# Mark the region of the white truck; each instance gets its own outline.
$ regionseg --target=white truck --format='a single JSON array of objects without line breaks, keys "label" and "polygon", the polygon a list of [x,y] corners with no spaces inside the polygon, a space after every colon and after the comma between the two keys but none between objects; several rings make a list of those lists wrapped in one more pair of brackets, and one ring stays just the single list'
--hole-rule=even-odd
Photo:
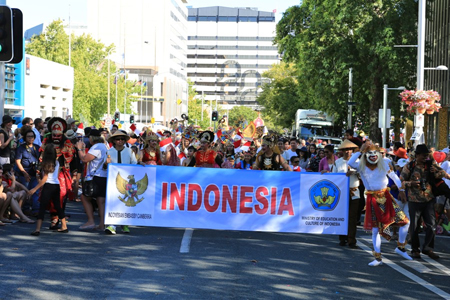
[{"label": "white truck", "polygon": [[333,118],[325,113],[316,110],[306,109],[298,109],[295,116],[295,123],[293,127],[293,135],[300,139],[304,139],[306,140],[311,137],[315,139],[319,139],[335,145],[339,145],[342,140],[335,133]]}]

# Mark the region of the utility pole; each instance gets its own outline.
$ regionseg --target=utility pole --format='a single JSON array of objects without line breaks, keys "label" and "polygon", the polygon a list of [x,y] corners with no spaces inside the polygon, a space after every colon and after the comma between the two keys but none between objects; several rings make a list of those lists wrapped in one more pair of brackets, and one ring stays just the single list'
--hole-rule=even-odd
[{"label": "utility pole", "polygon": [[352,73],[352,68],[350,68],[349,71],[349,86],[348,105],[348,110],[349,108],[348,117],[348,125],[347,129],[352,129],[352,108],[354,104],[352,101],[353,100],[352,95],[352,82],[353,78]]}]

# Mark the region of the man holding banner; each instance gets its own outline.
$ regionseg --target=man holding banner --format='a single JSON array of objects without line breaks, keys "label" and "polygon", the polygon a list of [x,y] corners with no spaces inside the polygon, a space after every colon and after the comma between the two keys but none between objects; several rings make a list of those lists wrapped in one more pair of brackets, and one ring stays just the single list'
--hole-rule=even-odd
[{"label": "man holding banner", "polygon": [[[125,147],[125,143],[131,138],[120,131],[116,131],[108,140],[108,142],[113,144],[112,148],[108,150],[107,154],[108,154],[105,165],[112,163],[123,164],[129,164],[136,165],[137,163],[136,157],[133,152],[130,148]],[[105,233],[115,235],[116,233],[116,226],[112,225],[108,225],[105,229]],[[130,233],[129,227],[123,224],[122,229],[122,233]],[[131,186],[129,190],[132,193],[133,186]]]},{"label": "man holding banner", "polygon": [[278,139],[276,135],[268,135],[263,138],[261,149],[256,159],[253,169],[256,170],[269,170],[280,171],[282,167],[286,171],[292,171],[288,163],[284,159],[281,155],[276,144],[276,142]]}]

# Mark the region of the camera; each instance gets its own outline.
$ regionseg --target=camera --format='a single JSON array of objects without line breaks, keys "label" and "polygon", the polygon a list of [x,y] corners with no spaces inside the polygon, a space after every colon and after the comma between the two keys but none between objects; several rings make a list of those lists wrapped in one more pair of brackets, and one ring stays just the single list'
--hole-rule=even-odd
[{"label": "camera", "polygon": [[423,192],[424,191],[427,189],[427,184],[426,179],[422,178],[420,178],[419,181],[420,188]]}]

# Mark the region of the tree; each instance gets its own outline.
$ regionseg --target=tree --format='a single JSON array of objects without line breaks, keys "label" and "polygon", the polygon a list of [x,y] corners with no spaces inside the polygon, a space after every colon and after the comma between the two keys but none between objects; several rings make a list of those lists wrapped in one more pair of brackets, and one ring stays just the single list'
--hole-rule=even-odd
[{"label": "tree", "polygon": [[[84,35],[79,36],[71,35],[71,65],[74,69],[73,112],[74,118],[81,120],[88,125],[94,125],[99,126],[102,118],[107,111],[107,80],[110,80],[111,86],[114,91],[114,76],[108,77],[107,67],[108,65],[106,57],[111,53],[114,53],[114,45],[106,46],[102,43],[93,39],[90,35]],[[26,47],[26,53],[62,64],[67,65],[69,59],[68,50],[69,39],[63,28],[62,20],[58,20],[51,23],[42,34],[33,36],[30,43]],[[118,108],[123,112],[124,103],[126,94],[126,108],[127,112],[131,112],[131,103],[135,101],[131,95],[140,91],[140,87],[135,87],[133,82],[125,80],[123,76],[117,80],[118,87]],[[110,74],[118,74],[118,68],[111,62]],[[115,104],[111,103],[110,109],[113,113],[115,109]]]},{"label": "tree", "polygon": [[229,111],[228,122],[229,126],[234,127],[238,127],[243,128],[246,120],[248,122],[254,121],[258,117],[258,113],[251,108],[246,106],[235,106]]},{"label": "tree", "polygon": [[297,76],[297,70],[294,63],[287,63],[282,61],[280,64],[275,64],[268,70],[264,72],[262,76],[269,79],[270,83],[265,83],[262,88],[263,90],[257,100],[259,104],[263,106],[263,113],[270,116],[276,126],[286,127],[290,128],[295,117],[295,113],[297,109],[302,108],[308,105],[306,101],[301,101],[302,98],[298,95],[299,90]]},{"label": "tree", "polygon": [[[413,1],[397,0],[384,1],[378,0],[369,2],[362,0],[304,0],[301,5],[289,8],[277,26],[276,42],[279,46],[279,50],[283,55],[283,60],[289,63],[294,63],[298,71],[297,78],[299,83],[297,94],[301,103],[334,115],[337,122],[343,124],[347,117],[348,85],[348,76],[349,68],[353,68],[353,98],[357,103],[353,119],[360,119],[365,130],[369,129],[371,138],[378,142],[382,139],[377,124],[378,109],[382,106],[383,84],[391,86],[414,86],[416,50],[409,48],[393,48],[397,44],[410,44],[416,42],[417,3]],[[397,100],[391,100],[394,108],[401,106]]]}]

